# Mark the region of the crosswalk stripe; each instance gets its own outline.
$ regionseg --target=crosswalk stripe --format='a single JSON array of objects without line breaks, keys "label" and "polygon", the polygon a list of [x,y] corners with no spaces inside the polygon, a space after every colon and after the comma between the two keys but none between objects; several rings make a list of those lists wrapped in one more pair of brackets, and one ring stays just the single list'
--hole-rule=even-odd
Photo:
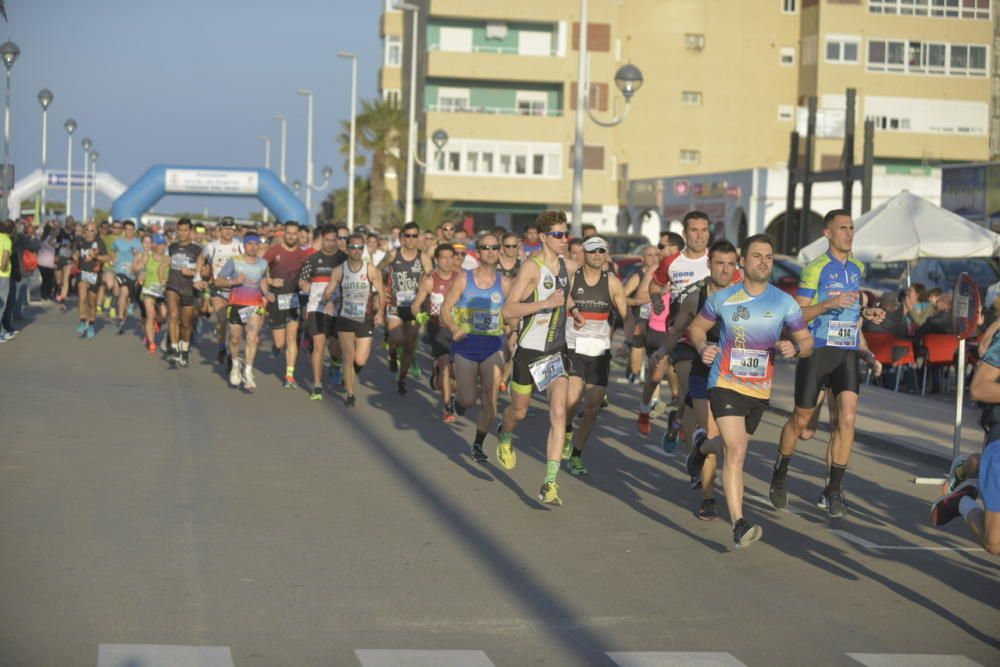
[{"label": "crosswalk stripe", "polygon": [[102,644],[99,646],[97,667],[235,667],[229,647],[215,647],[139,644]]},{"label": "crosswalk stripe", "polygon": [[981,665],[961,655],[913,654],[863,653],[847,653],[848,656],[867,667],[982,667]]},{"label": "crosswalk stripe", "polygon": [[744,663],[738,660],[729,653],[717,652],[664,652],[651,651],[647,652],[607,652],[608,657],[621,667],[746,667]]},{"label": "crosswalk stripe", "polygon": [[469,650],[401,650],[377,649],[359,649],[354,652],[363,667],[496,667],[483,651]]}]

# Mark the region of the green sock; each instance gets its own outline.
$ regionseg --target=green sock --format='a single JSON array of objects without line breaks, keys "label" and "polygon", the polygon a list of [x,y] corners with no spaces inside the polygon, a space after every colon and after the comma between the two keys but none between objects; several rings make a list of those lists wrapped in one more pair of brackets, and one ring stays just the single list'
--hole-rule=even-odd
[{"label": "green sock", "polygon": [[547,460],[545,482],[548,483],[554,483],[558,472],[560,468],[560,461]]},{"label": "green sock", "polygon": [[503,431],[498,432],[498,437],[500,444],[508,445],[511,444],[512,438],[512,433]]}]

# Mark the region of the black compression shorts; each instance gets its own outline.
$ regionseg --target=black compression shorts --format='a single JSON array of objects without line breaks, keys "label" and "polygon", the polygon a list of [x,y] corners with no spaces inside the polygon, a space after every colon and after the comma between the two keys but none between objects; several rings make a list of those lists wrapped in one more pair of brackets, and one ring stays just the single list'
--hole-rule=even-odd
[{"label": "black compression shorts", "polygon": [[858,350],[827,347],[814,348],[812,355],[798,361],[795,377],[795,406],[808,410],[816,406],[819,396],[828,385],[835,396],[844,391],[858,393],[860,386]]}]

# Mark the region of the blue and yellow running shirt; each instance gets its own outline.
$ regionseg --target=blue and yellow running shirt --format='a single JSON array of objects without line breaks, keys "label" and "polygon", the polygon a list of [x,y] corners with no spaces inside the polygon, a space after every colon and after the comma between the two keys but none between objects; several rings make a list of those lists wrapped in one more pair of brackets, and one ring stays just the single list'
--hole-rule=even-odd
[{"label": "blue and yellow running shirt", "polygon": [[844,349],[859,349],[858,323],[861,315],[861,302],[860,287],[865,265],[853,258],[843,264],[828,251],[805,266],[802,272],[797,295],[811,300],[809,305],[814,305],[843,293],[854,292],[858,298],[853,307],[833,309],[816,316],[809,324],[816,348],[828,346]]},{"label": "blue and yellow running shirt", "polygon": [[719,324],[719,352],[712,365],[708,380],[709,388],[724,388],[755,398],[768,399],[771,391],[775,345],[781,337],[783,327],[787,326],[790,332],[797,332],[806,328],[801,309],[794,298],[769,283],[761,295],[753,296],[745,291],[744,284],[740,283],[714,293],[707,298],[700,314],[705,319]]}]

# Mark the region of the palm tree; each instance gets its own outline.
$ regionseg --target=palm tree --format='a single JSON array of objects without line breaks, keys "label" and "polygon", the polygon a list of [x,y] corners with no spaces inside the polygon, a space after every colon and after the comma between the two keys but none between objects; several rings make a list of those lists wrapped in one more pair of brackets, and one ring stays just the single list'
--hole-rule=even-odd
[{"label": "palm tree", "polygon": [[[407,135],[407,122],[402,109],[392,101],[379,99],[374,101],[362,101],[362,112],[356,117],[356,135],[358,148],[371,154],[371,169],[368,208],[369,227],[378,228],[387,228],[389,208],[386,203],[387,197],[385,178],[388,169],[393,169],[401,182],[404,170]],[[349,121],[342,121],[343,131],[339,138],[341,153],[349,157]],[[356,166],[364,166],[366,161],[364,154],[359,152],[356,157]]]},{"label": "palm tree", "polygon": [[[454,207],[454,201],[435,200],[429,191],[414,209],[414,221],[420,226],[421,230],[432,231],[445,222],[461,223],[462,213]],[[397,218],[402,219],[404,211],[397,205],[396,212]]]}]

